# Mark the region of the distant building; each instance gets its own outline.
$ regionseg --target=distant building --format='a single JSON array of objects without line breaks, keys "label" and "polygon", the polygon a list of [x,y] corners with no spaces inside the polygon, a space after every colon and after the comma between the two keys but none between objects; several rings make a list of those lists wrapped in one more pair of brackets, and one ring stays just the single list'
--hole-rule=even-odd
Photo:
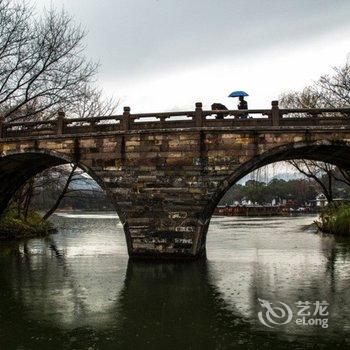
[{"label": "distant building", "polygon": [[328,202],[325,195],[322,193],[321,193],[317,195],[315,199],[316,203],[316,207],[323,207],[327,206]]}]

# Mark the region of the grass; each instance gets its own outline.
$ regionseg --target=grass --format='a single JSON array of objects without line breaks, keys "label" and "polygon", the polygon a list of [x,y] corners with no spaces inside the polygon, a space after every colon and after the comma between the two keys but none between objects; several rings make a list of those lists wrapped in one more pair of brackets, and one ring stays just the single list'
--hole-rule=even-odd
[{"label": "grass", "polygon": [[350,204],[333,205],[328,206],[324,212],[320,214],[319,220],[315,222],[319,229],[323,232],[341,236],[350,236]]},{"label": "grass", "polygon": [[14,240],[23,238],[36,237],[42,237],[54,232],[55,232],[54,226],[51,222],[47,221],[42,221],[42,217],[34,211],[30,211],[25,219],[19,215],[15,207],[10,207],[4,214],[0,221],[0,240]]}]

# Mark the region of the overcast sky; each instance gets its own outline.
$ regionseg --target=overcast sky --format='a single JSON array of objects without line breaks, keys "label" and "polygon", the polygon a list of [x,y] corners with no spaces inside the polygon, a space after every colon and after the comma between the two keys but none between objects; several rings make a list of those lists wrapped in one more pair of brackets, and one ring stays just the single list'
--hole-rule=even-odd
[{"label": "overcast sky", "polygon": [[221,102],[231,108],[236,108],[237,101],[226,97],[232,90],[246,90],[249,94],[248,103],[251,108],[265,108],[270,106],[270,101],[277,98],[281,92],[292,89],[299,89],[317,79],[321,74],[329,72],[332,66],[343,64],[350,49],[350,1],[343,0],[204,0],[34,0],[39,11],[52,5],[59,8],[63,7],[87,29],[87,55],[101,64],[98,84],[109,94],[121,99],[121,107],[128,104],[134,112],[149,112],[193,109],[196,101],[202,101],[208,110],[212,102]]}]

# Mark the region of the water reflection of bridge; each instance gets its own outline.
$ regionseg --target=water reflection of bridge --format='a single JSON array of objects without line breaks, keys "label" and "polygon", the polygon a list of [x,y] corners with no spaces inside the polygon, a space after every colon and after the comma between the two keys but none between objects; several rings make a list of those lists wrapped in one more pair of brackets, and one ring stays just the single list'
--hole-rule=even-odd
[{"label": "water reflection of bridge", "polygon": [[[1,321],[0,344],[10,349],[25,344],[28,348],[53,347],[64,344],[63,348],[87,346],[102,348],[152,348],[167,347],[175,349],[182,348],[253,348],[258,344],[263,349],[270,349],[286,343],[301,347],[303,341],[307,341],[302,334],[297,336],[287,328],[271,333],[260,333],[263,329],[255,322],[258,310],[257,297],[274,301],[278,280],[272,283],[276,270],[266,269],[263,260],[251,270],[247,279],[240,279],[242,264],[234,263],[198,261],[190,264],[180,263],[157,263],[129,261],[125,270],[126,257],[113,261],[109,259],[79,257],[80,263],[67,256],[65,250],[60,250],[53,240],[47,240],[44,246],[29,242],[2,249],[1,265],[8,268],[0,270],[1,296],[0,307]],[[289,298],[299,288],[303,299],[323,299],[328,287],[339,292],[336,297],[344,295],[346,279],[335,280],[334,276],[345,273],[341,267],[342,259],[349,260],[349,250],[331,240],[323,241],[325,266],[316,273],[305,264],[305,273],[308,279],[308,288],[304,288],[305,278],[293,279],[295,285],[288,287],[285,283],[276,298]],[[241,308],[242,297],[231,292],[243,293],[249,306],[249,313]],[[309,338],[322,336],[317,329],[308,330]],[[342,305],[339,300],[328,300],[331,304]],[[119,271],[113,267],[119,264]],[[101,264],[100,270],[95,266]]]},{"label": "water reflection of bridge", "polygon": [[231,216],[266,216],[287,215],[290,213],[289,207],[285,205],[269,205],[247,204],[241,205],[231,205],[219,206],[215,209],[214,214],[218,215]]}]

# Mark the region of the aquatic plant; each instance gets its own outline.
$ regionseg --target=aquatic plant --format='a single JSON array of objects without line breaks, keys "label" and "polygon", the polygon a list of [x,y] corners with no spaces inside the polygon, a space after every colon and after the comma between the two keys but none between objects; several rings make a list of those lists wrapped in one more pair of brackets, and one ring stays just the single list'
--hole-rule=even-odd
[{"label": "aquatic plant", "polygon": [[315,222],[318,227],[322,232],[343,236],[350,236],[350,204],[330,204],[320,215],[318,220]]}]

